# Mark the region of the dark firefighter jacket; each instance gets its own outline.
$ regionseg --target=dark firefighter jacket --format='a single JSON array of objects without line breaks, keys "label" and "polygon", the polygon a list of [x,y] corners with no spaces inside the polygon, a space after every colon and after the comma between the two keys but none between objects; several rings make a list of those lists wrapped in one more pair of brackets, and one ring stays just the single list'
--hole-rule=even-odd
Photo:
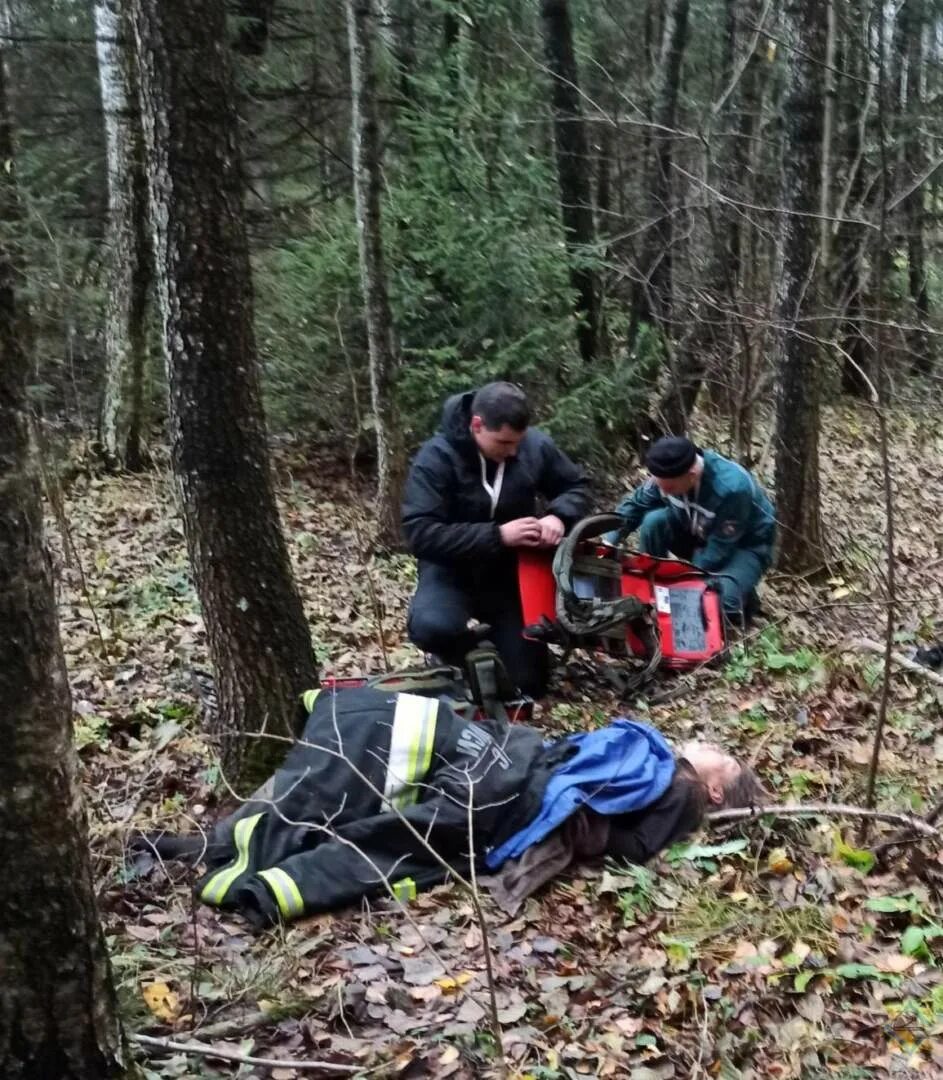
[{"label": "dark firefighter jacket", "polygon": [[[545,501],[544,512],[557,515],[568,528],[590,511],[591,499],[587,474],[564,454],[546,433],[531,427],[526,430],[515,457],[506,461],[498,501],[492,514],[491,497],[483,485],[482,460],[469,428],[473,391],[447,399],[438,432],[421,446],[412,464],[406,484],[402,507],[402,528],[411,552],[422,562],[427,561],[453,567],[471,582],[489,579],[496,568],[514,555],[502,545],[498,527],[508,521],[539,513],[538,496]],[[495,462],[484,462],[487,483],[495,481]]]},{"label": "dark firefighter jacket", "polygon": [[[211,833],[204,860],[209,868],[196,887],[203,902],[242,913],[258,927],[337,907],[371,896],[392,894],[403,900],[446,879],[450,868],[467,875],[472,846],[478,862],[544,814],[561,801],[561,775],[572,760],[592,782],[591,794],[579,801],[564,793],[562,800],[591,807],[606,784],[600,782],[598,753],[586,771],[585,735],[549,743],[533,728],[494,721],[466,722],[437,699],[364,688],[319,693],[313,701],[303,736],[265,787]],[[626,773],[623,802],[612,789],[607,797],[610,814],[624,808],[622,838],[614,837],[615,850],[643,862],[681,830],[691,829],[690,807],[666,786],[672,774],[660,752],[649,763],[648,788],[639,776]],[[627,761],[620,749],[612,773]],[[638,810],[651,803],[650,812],[640,817]],[[612,726],[600,732],[611,740]]]},{"label": "dark firefighter jacket", "polygon": [[198,896],[209,904],[237,910],[262,924],[340,906],[369,895],[388,893],[387,884],[405,898],[446,878],[448,870],[431,856],[421,840],[426,840],[448,866],[468,870],[469,798],[473,799],[474,845],[480,850],[509,835],[536,814],[552,765],[573,751],[567,748],[544,747],[541,733],[525,726],[461,720],[447,705],[433,698],[363,689],[318,694],[301,739],[263,791],[214,829],[205,857],[210,869],[197,886]]}]

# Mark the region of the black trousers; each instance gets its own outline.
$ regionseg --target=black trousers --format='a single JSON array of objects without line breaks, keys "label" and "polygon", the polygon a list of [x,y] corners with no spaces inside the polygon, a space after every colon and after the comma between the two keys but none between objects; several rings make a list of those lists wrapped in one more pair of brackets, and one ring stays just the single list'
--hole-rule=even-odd
[{"label": "black trousers", "polygon": [[515,564],[500,568],[491,581],[474,583],[461,577],[455,570],[437,564],[423,563],[420,567],[418,588],[410,607],[407,629],[410,640],[424,651],[436,654],[445,663],[461,666],[467,652],[475,646],[477,637],[466,628],[470,618],[489,624],[492,630],[485,637],[494,644],[512,681],[526,694],[538,699],[545,694],[549,675],[549,656],[546,644],[525,639],[521,633],[523,625]]}]

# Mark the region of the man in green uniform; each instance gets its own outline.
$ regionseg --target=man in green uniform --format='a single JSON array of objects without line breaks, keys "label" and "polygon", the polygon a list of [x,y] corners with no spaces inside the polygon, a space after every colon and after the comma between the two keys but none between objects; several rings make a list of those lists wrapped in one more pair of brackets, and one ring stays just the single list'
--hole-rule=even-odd
[{"label": "man in green uniform", "polygon": [[620,540],[639,529],[639,550],[658,557],[674,556],[685,559],[716,578],[726,616],[739,622],[757,607],[756,585],[771,563],[775,536],[775,511],[767,495],[747,469],[713,451],[699,449],[689,438],[670,436],[655,441],[645,458],[651,478],[623,499],[614,511],[623,518],[623,525],[614,538]]}]

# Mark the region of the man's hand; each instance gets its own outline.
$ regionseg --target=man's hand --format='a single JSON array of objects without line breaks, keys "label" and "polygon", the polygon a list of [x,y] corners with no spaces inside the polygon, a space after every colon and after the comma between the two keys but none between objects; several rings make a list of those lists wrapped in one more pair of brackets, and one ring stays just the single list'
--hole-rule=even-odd
[{"label": "man's hand", "polygon": [[541,546],[557,546],[563,538],[565,531],[565,526],[561,519],[555,515],[549,514],[539,519],[538,523],[540,527],[540,542]]},{"label": "man's hand", "polygon": [[502,544],[508,547],[536,547],[541,545],[543,531],[541,522],[534,517],[524,517],[507,522],[499,527]]}]

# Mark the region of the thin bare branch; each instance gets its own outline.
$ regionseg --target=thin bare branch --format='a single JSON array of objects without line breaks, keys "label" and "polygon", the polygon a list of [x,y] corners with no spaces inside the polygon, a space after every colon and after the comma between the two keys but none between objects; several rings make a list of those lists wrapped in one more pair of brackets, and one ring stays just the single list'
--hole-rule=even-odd
[{"label": "thin bare branch", "polygon": [[705,817],[705,821],[711,825],[734,821],[753,820],[767,816],[778,818],[824,816],[854,817],[891,823],[905,826],[926,837],[943,842],[941,832],[922,819],[900,812],[878,810],[847,804],[812,803],[804,804],[765,805],[756,807],[734,808],[710,812]]},{"label": "thin bare branch", "polygon": [[215,1047],[196,1041],[180,1042],[167,1038],[135,1034],[131,1034],[129,1039],[143,1046],[160,1050],[189,1054],[269,1068],[280,1068],[298,1071],[319,1072],[330,1074],[347,1075],[364,1072],[362,1065],[348,1065],[316,1060],[275,1059],[257,1057],[230,1050]]}]

